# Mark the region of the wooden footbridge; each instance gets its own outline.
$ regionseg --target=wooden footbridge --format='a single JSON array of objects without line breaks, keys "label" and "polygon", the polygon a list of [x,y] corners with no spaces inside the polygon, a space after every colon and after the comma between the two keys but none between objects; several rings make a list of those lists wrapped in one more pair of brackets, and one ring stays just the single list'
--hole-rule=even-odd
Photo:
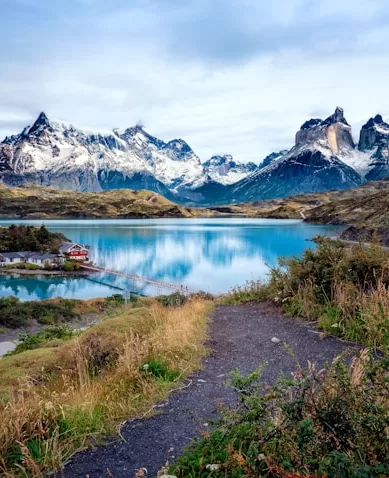
[{"label": "wooden footbridge", "polygon": [[198,291],[191,289],[190,290],[187,286],[174,284],[165,281],[161,281],[147,278],[134,274],[118,271],[91,264],[84,263],[81,266],[82,269],[91,271],[92,272],[98,272],[121,277],[149,284],[158,288],[170,290],[177,292],[184,295],[188,295],[198,293]]}]

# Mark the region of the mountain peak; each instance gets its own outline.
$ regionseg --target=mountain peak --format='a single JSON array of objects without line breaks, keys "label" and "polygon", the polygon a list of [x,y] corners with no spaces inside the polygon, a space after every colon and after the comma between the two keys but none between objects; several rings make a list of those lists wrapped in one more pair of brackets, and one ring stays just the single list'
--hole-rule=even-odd
[{"label": "mountain peak", "polygon": [[381,114],[377,114],[375,117],[371,117],[362,127],[362,130],[373,128],[376,126],[383,125],[381,126],[388,127],[388,124],[384,121],[382,116]]},{"label": "mountain peak", "polygon": [[342,123],[346,125],[349,126],[344,116],[344,109],[338,106],[337,108],[336,106],[335,112],[325,120],[324,119],[324,124],[331,125],[329,124]]},{"label": "mountain peak", "polygon": [[361,151],[367,151],[377,149],[376,154],[375,152],[376,159],[383,154],[383,150],[387,151],[387,147],[389,139],[389,125],[383,119],[382,115],[378,114],[373,118],[373,117],[368,120],[366,124],[363,125],[360,134],[360,138],[358,148]]},{"label": "mountain peak", "polygon": [[340,121],[344,120],[344,109],[338,106],[337,106],[335,110],[334,117],[338,120],[336,121]]},{"label": "mountain peak", "polygon": [[210,158],[210,159],[203,163],[203,165],[207,167],[211,166],[215,167],[224,165],[233,162],[233,156],[229,154],[225,154],[223,155],[215,155]]},{"label": "mountain peak", "polygon": [[49,119],[45,112],[42,111],[38,116],[33,125],[34,126],[32,127],[37,126],[37,127],[45,125],[49,125]]}]

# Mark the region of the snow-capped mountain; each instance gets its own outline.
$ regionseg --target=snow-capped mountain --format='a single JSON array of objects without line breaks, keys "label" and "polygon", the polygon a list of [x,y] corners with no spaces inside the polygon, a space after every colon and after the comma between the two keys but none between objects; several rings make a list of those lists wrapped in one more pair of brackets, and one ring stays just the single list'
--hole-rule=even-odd
[{"label": "snow-capped mountain", "polygon": [[389,177],[389,124],[383,121],[382,115],[377,115],[373,118],[370,118],[368,122],[362,127],[358,147],[359,151],[366,154],[370,158],[368,166],[368,171],[366,175],[366,180],[377,180],[385,177]]},{"label": "snow-capped mountain", "polygon": [[380,114],[370,119],[362,128],[358,145],[355,145],[350,126],[346,120],[342,109],[338,107],[333,114],[324,120],[315,118],[305,122],[296,134],[295,145],[288,151],[269,154],[258,166],[253,163],[243,164],[236,161],[229,155],[214,156],[204,164],[186,142],[180,138],[165,142],[151,135],[140,125],[122,131],[118,129],[105,132],[89,132],[66,123],[50,119],[42,112],[33,125],[25,128],[20,134],[8,137],[0,144],[0,183],[11,186],[31,183],[83,191],[95,191],[124,188],[135,189],[148,189],[159,193],[170,199],[183,204],[215,205],[284,197],[296,194],[335,189],[347,189],[366,181],[380,179],[389,176],[389,127]]},{"label": "snow-capped mountain", "polygon": [[122,131],[117,129],[105,132],[90,132],[77,128],[70,124],[50,119],[42,112],[33,125],[24,129],[20,134],[8,137],[0,145],[0,168],[1,180],[8,185],[18,185],[30,183],[83,191],[96,191],[121,188],[140,189],[150,189],[172,199],[185,201],[192,198],[192,191],[211,183],[231,184],[241,179],[252,171],[252,166],[239,165],[231,160],[226,162],[225,171],[216,174],[213,166],[208,170],[187,143],[181,139],[175,139],[167,143],[149,134],[139,125]]},{"label": "snow-capped mountain", "polygon": [[3,172],[3,181],[8,184],[21,184],[29,182],[84,191],[94,191],[124,187],[137,189],[146,186],[163,194],[171,190],[173,194],[181,190],[199,187],[209,179],[199,159],[185,141],[179,139],[166,143],[150,135],[140,126],[127,129],[122,132],[118,130],[102,133],[86,132],[66,123],[49,120],[45,114],[41,113],[33,125],[23,130],[21,134],[6,138],[0,146],[0,167]]},{"label": "snow-capped mountain", "polygon": [[338,107],[333,115],[324,120],[318,119],[312,119],[304,123],[296,135],[295,146],[289,151],[267,161],[267,165],[232,186],[228,194],[237,202],[284,197],[296,194],[335,189],[347,189],[361,184],[364,180],[363,174],[368,172],[370,159],[369,155],[357,150],[352,137],[351,128],[345,119],[343,110]]},{"label": "snow-capped mountain", "polygon": [[203,165],[206,169],[210,178],[214,181],[225,185],[229,185],[237,182],[241,180],[257,169],[259,166],[252,162],[242,163],[235,161],[231,155],[216,155],[209,160],[203,163]]}]

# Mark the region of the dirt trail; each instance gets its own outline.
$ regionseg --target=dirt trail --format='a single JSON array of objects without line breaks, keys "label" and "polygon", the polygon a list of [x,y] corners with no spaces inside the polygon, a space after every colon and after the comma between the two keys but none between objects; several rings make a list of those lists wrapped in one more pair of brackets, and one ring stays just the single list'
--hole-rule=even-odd
[{"label": "dirt trail", "polygon": [[[171,394],[167,402],[158,407],[160,413],[150,418],[133,421],[122,428],[122,436],[126,441],[117,439],[107,445],[86,450],[75,455],[59,476],[70,478],[98,478],[102,477],[133,478],[137,469],[144,467],[148,470],[148,477],[154,477],[169,457],[170,463],[200,431],[208,428],[208,422],[217,416],[218,404],[234,404],[234,395],[226,383],[230,371],[235,368],[245,374],[251,372],[259,365],[268,362],[263,377],[270,382],[274,382],[281,372],[289,375],[297,366],[283,345],[288,344],[296,355],[301,365],[305,366],[308,360],[321,364],[330,361],[346,349],[346,344],[334,338],[321,339],[317,331],[312,327],[282,315],[278,308],[268,303],[261,303],[238,306],[221,306],[216,309],[211,327],[210,340],[211,355],[204,360],[204,368],[187,380],[187,387]],[[271,342],[274,337],[280,339],[279,343]]]}]

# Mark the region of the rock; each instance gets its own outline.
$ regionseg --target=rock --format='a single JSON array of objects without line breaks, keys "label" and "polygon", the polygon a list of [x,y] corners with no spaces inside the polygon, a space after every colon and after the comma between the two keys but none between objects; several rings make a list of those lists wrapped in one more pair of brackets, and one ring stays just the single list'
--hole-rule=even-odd
[{"label": "rock", "polygon": [[220,465],[218,464],[208,464],[207,466],[206,464],[206,469],[210,471],[218,471],[220,469]]},{"label": "rock", "polygon": [[279,338],[275,337],[274,336],[271,340],[271,342],[275,343],[276,344],[280,343],[281,341]]}]

